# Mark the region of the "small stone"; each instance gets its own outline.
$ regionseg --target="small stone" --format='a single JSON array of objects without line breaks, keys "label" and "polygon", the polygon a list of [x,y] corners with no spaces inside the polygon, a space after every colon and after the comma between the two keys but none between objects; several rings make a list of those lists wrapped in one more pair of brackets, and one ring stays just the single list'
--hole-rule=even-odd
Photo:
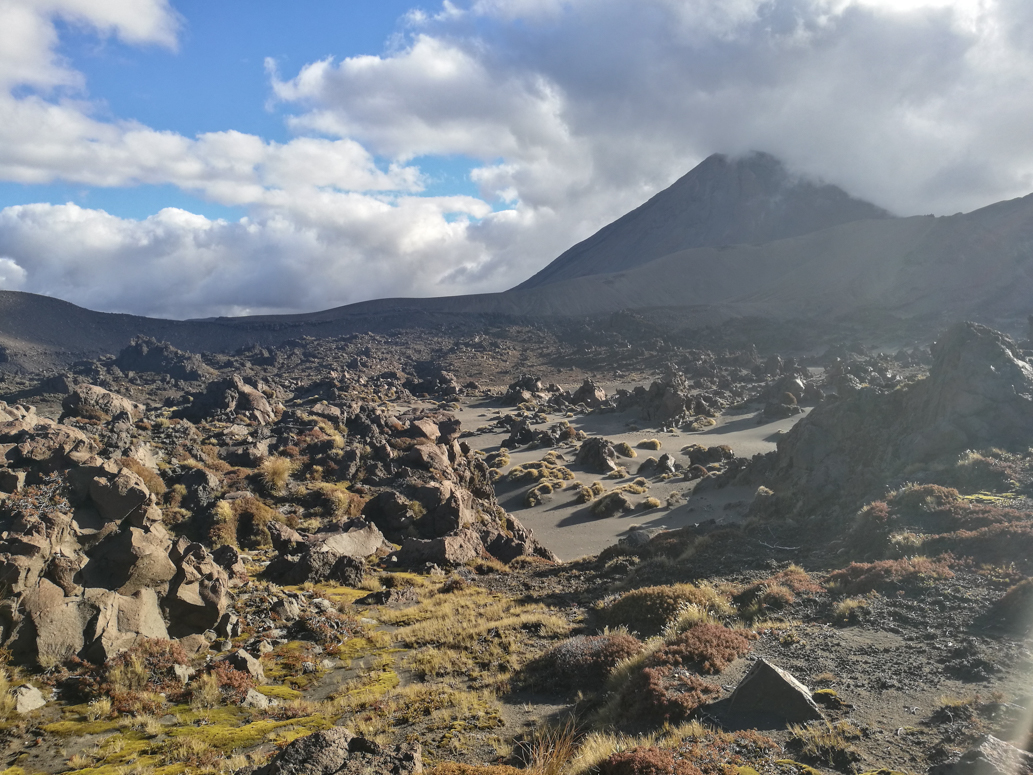
[{"label": "small stone", "polygon": [[230,656],[227,660],[231,667],[249,674],[253,678],[260,683],[264,683],[265,680],[264,671],[261,664],[258,660],[242,649],[239,649]]},{"label": "small stone", "polygon": [[194,676],[196,672],[194,669],[184,665],[177,664],[173,666],[173,672],[178,680],[185,685],[189,682],[190,678]]},{"label": "small stone", "polygon": [[261,710],[268,709],[272,704],[269,698],[254,689],[249,689],[245,698],[241,703],[241,707]]},{"label": "small stone", "polygon": [[46,700],[40,690],[34,686],[27,684],[16,688],[14,692],[16,703],[16,711],[20,714],[27,714],[42,707],[46,704]]},{"label": "small stone", "polygon": [[304,661],[301,665],[303,673],[308,674],[313,673],[317,671],[317,667],[315,663],[310,661]]}]

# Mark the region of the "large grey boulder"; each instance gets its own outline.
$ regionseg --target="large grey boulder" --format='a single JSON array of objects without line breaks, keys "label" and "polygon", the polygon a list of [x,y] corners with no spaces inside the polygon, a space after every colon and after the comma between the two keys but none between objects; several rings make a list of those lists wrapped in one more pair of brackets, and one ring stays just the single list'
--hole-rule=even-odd
[{"label": "large grey boulder", "polygon": [[168,632],[161,612],[157,594],[151,589],[140,589],[130,596],[121,595],[111,591],[91,589],[85,595],[97,609],[98,614],[86,633],[86,639],[92,642],[87,649],[87,656],[96,662],[101,663],[134,646],[143,639],[168,639]]},{"label": "large grey boulder", "polygon": [[97,411],[112,417],[122,413],[132,416],[141,414],[145,410],[143,406],[128,399],[98,386],[87,384],[83,384],[75,387],[62,401],[62,405],[65,415],[76,416],[87,409]]},{"label": "large grey boulder", "polygon": [[583,442],[575,459],[575,463],[597,473],[607,473],[614,470],[618,467],[617,456],[612,443],[602,437],[592,437]]},{"label": "large grey boulder", "polygon": [[272,540],[280,553],[265,570],[265,577],[283,585],[291,585],[312,582],[333,581],[349,586],[357,586],[365,576],[365,559],[379,552],[385,553],[391,548],[375,525],[357,519],[345,524],[342,530],[331,533],[301,534],[286,528],[278,529]]},{"label": "large grey boulder", "polygon": [[416,566],[428,563],[439,565],[458,566],[476,559],[486,552],[478,535],[471,530],[464,530],[455,535],[429,539],[407,539],[396,554],[398,563],[403,566]]}]

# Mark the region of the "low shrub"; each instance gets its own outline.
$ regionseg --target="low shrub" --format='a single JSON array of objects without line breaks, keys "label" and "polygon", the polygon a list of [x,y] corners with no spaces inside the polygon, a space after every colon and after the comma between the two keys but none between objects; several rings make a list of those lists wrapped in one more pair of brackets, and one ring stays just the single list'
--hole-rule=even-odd
[{"label": "low shrub", "polygon": [[528,771],[506,765],[476,765],[454,762],[443,762],[425,771],[425,775],[526,775]]},{"label": "low shrub", "polygon": [[173,699],[184,695],[182,683],[175,673],[175,666],[189,664],[189,658],[181,645],[174,641],[159,639],[146,639],[106,662],[100,669],[99,693],[114,697],[136,693],[164,694]]},{"label": "low shrub", "polygon": [[671,750],[649,746],[650,747],[639,746],[628,750],[616,752],[600,764],[599,769],[600,775],[702,775],[701,771],[693,764],[676,756]]},{"label": "low shrub", "polygon": [[562,642],[545,655],[541,661],[549,676],[552,684],[571,689],[601,686],[616,665],[640,652],[644,646],[637,638],[625,633],[616,633],[593,636],[579,635]]},{"label": "low shrub", "polygon": [[886,560],[870,563],[852,563],[846,568],[831,573],[826,582],[831,591],[838,594],[853,595],[877,591],[882,592],[892,587],[899,588],[925,579],[945,579],[954,577],[945,557],[934,560],[924,557],[915,557],[896,560]]},{"label": "low shrub", "polygon": [[751,648],[749,636],[719,624],[707,623],[698,623],[676,636],[654,653],[650,659],[650,663],[656,666],[683,666],[701,672],[712,674],[720,673],[737,658],[747,653]]},{"label": "low shrub", "polygon": [[695,675],[681,673],[676,675],[671,667],[645,667],[633,674],[625,685],[621,695],[621,704],[625,717],[664,723],[676,723],[691,718],[698,709],[719,697],[721,693],[720,687],[712,684]]},{"label": "low shrub", "polygon": [[1003,596],[992,605],[987,615],[989,621],[1012,632],[1028,632],[1033,629],[1033,579],[1027,578],[1008,589]]},{"label": "low shrub", "polygon": [[683,607],[693,605],[708,611],[724,613],[729,609],[728,603],[713,589],[684,583],[667,586],[653,586],[630,591],[600,610],[600,618],[611,627],[623,626],[644,636],[655,635],[662,631],[667,624],[675,619]]}]

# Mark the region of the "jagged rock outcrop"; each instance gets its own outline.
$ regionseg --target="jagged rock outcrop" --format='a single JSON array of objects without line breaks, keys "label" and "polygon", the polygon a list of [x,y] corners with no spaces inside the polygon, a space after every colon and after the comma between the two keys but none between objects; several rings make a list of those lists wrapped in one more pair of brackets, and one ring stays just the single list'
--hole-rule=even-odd
[{"label": "jagged rock outcrop", "polygon": [[344,728],[337,727],[300,738],[289,744],[266,765],[256,770],[251,771],[251,775],[374,775],[417,775],[423,772],[422,752],[418,743],[392,747],[380,745],[372,741],[354,735]]},{"label": "jagged rock outcrop", "polygon": [[607,473],[618,468],[617,457],[613,444],[609,441],[600,437],[593,437],[585,440],[579,449],[575,460],[575,464],[583,466],[590,471],[598,473]]},{"label": "jagged rock outcrop", "polygon": [[377,554],[387,554],[392,548],[377,527],[360,519],[345,524],[340,531],[330,533],[302,534],[278,526],[274,542],[280,554],[266,569],[264,576],[285,586],[329,581],[354,587],[361,583],[365,574],[365,559]]},{"label": "jagged rock outcrop", "polygon": [[278,412],[263,393],[264,385],[253,386],[246,383],[240,376],[235,375],[230,378],[209,383],[204,392],[193,396],[193,402],[177,411],[177,416],[196,422],[202,420],[241,418],[246,421],[264,425],[274,422]]},{"label": "jagged rock outcrop", "polygon": [[777,451],[750,465],[743,475],[764,483],[802,512],[832,500],[850,504],[875,495],[889,484],[968,449],[1027,449],[1033,434],[1033,369],[1022,357],[1014,342],[1005,335],[975,323],[959,323],[944,333],[932,348],[933,363],[928,377],[901,389],[857,388],[849,396],[822,403],[779,441]]},{"label": "jagged rock outcrop", "polygon": [[973,747],[956,760],[936,765],[930,769],[929,775],[1030,775],[1033,771],[1033,755],[991,735],[986,735]]},{"label": "jagged rock outcrop", "polygon": [[[166,529],[154,497],[140,476],[116,463],[88,453],[93,444],[73,427],[41,420],[25,408],[2,407],[9,419],[0,429],[0,438],[21,441],[7,452],[23,468],[16,472],[36,483],[0,504],[0,580],[9,595],[0,607],[0,640],[19,661],[46,666],[57,665],[75,656],[102,662],[146,638],[166,638],[201,633],[215,625],[228,608],[229,577],[203,548],[184,539],[174,542]],[[25,454],[18,449],[41,451],[38,455]]]},{"label": "jagged rock outcrop", "polygon": [[187,381],[199,381],[215,377],[215,371],[206,365],[197,354],[184,352],[165,342],[160,342],[150,337],[140,336],[131,340],[130,344],[122,350],[114,361],[114,365],[124,372],[147,372],[167,375],[173,379]]}]

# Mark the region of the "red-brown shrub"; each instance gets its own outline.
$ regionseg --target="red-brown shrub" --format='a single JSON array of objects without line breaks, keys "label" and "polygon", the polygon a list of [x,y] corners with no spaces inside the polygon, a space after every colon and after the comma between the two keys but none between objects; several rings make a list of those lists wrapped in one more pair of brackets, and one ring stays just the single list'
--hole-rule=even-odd
[{"label": "red-brown shrub", "polygon": [[629,717],[636,715],[639,719],[675,723],[690,718],[697,709],[720,696],[720,688],[694,675],[680,674],[676,676],[670,666],[644,667],[630,678],[623,690],[623,704]]},{"label": "red-brown shrub", "polygon": [[899,587],[924,579],[944,579],[953,577],[953,572],[949,569],[948,558],[943,557],[933,560],[922,557],[895,560],[886,560],[870,563],[852,563],[846,568],[834,572],[827,578],[827,584],[833,591],[848,595],[862,594],[873,591],[883,591],[891,587]]},{"label": "red-brown shrub", "polygon": [[675,756],[671,750],[640,746],[629,750],[615,753],[599,765],[600,775],[702,775],[701,771],[691,763]]},{"label": "red-brown shrub", "polygon": [[221,662],[215,664],[211,671],[218,682],[220,689],[229,701],[239,704],[245,699],[249,690],[255,687],[255,681],[248,673],[233,668]]},{"label": "red-brown shrub", "polygon": [[733,661],[749,651],[750,643],[747,637],[719,624],[699,623],[679,635],[654,653],[650,659],[650,664],[656,666],[686,666],[698,671],[712,674],[719,673]]}]

